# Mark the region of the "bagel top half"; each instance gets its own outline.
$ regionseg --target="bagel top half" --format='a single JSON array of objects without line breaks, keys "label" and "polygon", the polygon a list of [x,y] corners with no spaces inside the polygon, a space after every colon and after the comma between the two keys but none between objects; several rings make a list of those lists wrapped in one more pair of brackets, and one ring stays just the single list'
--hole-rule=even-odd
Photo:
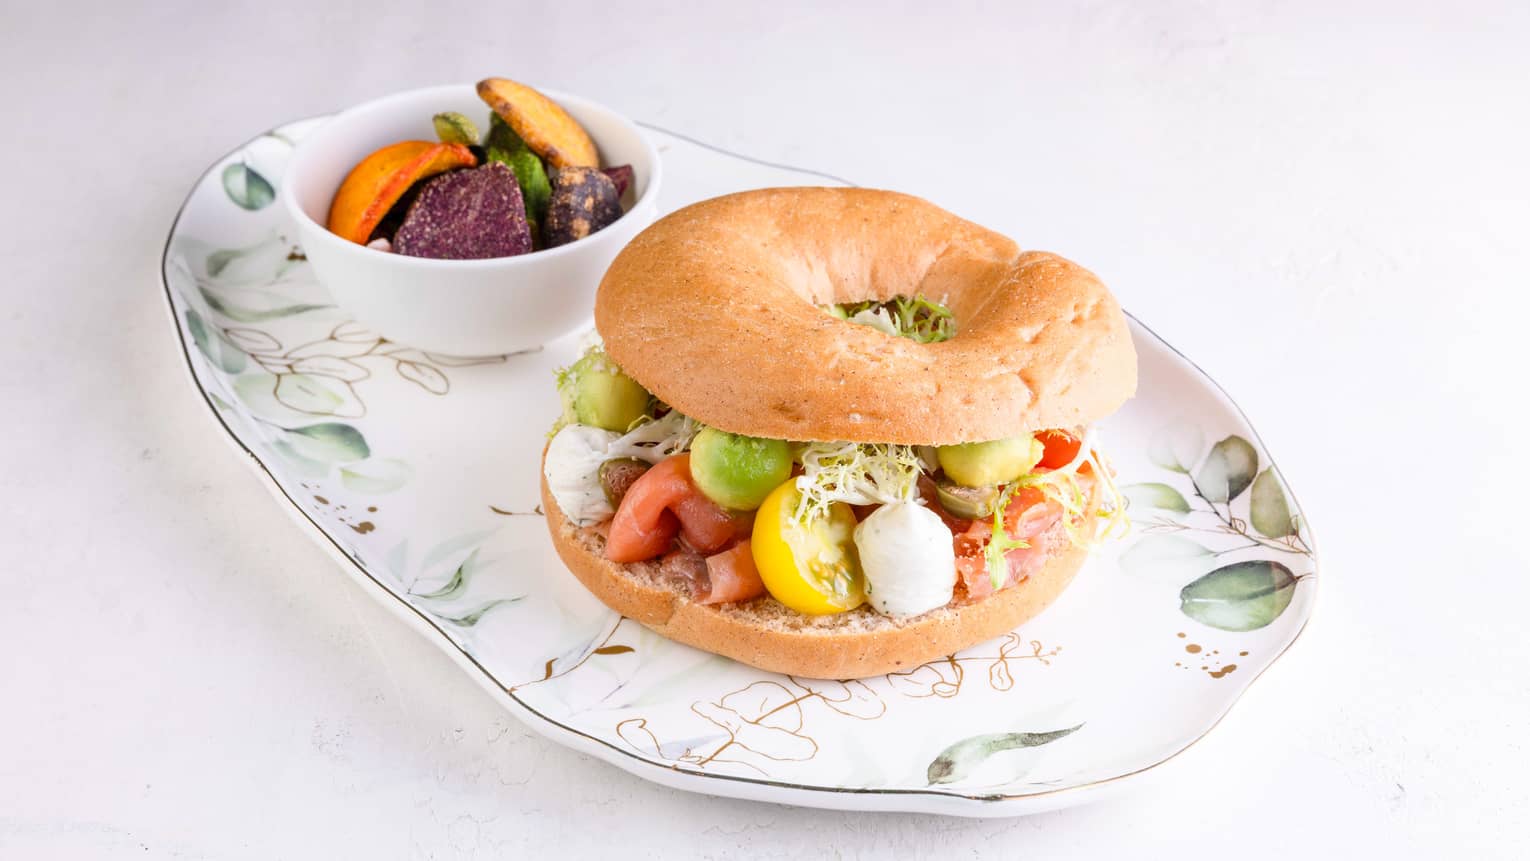
[{"label": "bagel top half", "polygon": [[[648,391],[686,416],[730,432],[777,439],[942,445],[1005,438],[1030,431],[1087,424],[1116,410],[1136,390],[1136,357],[1125,317],[1114,297],[1092,273],[1054,254],[1021,251],[1013,241],[915,197],[888,191],[848,188],[780,188],[738,193],[698,203],[665,216],[636,237],[615,259],[598,287],[595,322],[611,358]],[[953,312],[957,334],[944,342],[923,344],[831,316],[822,306],[918,295],[941,302]]]}]

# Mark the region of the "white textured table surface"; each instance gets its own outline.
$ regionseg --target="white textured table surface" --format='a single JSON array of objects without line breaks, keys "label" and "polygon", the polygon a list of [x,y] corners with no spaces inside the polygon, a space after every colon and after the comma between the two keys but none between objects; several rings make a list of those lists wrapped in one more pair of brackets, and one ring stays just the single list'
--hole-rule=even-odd
[{"label": "white textured table surface", "polygon": [[[0,488],[0,858],[514,857],[533,848],[578,858],[613,849],[634,857],[1325,857],[1349,850],[1379,857],[1523,857],[1530,848],[1530,580],[1523,443],[1530,277],[1530,21],[1523,4],[1088,4],[942,12],[924,2],[897,14],[769,3],[753,11],[604,11],[569,3],[163,3],[154,8],[6,2],[0,48],[4,169]],[[634,116],[742,151],[920,194],[1095,269],[1131,309],[1232,391],[1277,456],[1321,539],[1325,577],[1313,626],[1220,726],[1138,791],[1092,806],[1008,822],[834,813],[714,799],[665,790],[529,734],[435,649],[362,594],[294,525],[219,436],[186,380],[157,281],[161,242],[187,186],[216,157],[264,127],[402,88],[507,73],[587,95]]]}]

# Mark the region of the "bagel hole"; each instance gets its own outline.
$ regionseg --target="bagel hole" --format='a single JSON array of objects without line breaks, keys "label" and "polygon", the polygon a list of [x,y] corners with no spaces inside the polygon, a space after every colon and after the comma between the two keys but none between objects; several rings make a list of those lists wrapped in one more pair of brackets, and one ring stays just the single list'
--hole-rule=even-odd
[{"label": "bagel hole", "polygon": [[[887,337],[909,340],[922,345],[938,343],[956,338],[961,330],[959,319],[947,295],[929,293],[918,289],[883,295],[885,291],[865,287],[854,294],[870,293],[865,298],[845,301],[836,296],[833,301],[820,304],[808,299],[809,303],[829,317],[843,324],[871,329]],[[848,289],[839,286],[834,292],[838,294],[849,293]]]}]

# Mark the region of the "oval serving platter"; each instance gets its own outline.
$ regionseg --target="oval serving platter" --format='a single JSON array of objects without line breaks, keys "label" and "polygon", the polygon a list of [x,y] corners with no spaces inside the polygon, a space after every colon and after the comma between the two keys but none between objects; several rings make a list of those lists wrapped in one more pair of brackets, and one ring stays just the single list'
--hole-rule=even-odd
[{"label": "oval serving platter", "polygon": [[[1141,362],[1139,395],[1099,427],[1131,506],[1132,533],[1096,552],[1070,589],[1040,617],[1000,639],[907,671],[860,680],[823,682],[766,673],[665,640],[598,604],[560,564],[537,508],[539,452],[558,409],[552,375],[583,346],[576,335],[523,354],[465,361],[390,343],[348,319],[315,281],[274,197],[293,146],[323,118],[282,125],[242,145],[197,180],[171,229],[163,259],[164,290],[191,377],[230,442],[243,453],[303,530],[332,552],[350,577],[438,646],[516,716],[547,737],[657,783],[701,793],[828,808],[1010,817],[1095,799],[1180,752],[1210,730],[1250,684],[1295,639],[1313,610],[1317,563],[1308,523],[1244,415],[1202,371],[1134,319],[1131,324]],[[666,210],[729,191],[777,185],[840,184],[835,177],[749,159],[651,128],[666,164]]]}]

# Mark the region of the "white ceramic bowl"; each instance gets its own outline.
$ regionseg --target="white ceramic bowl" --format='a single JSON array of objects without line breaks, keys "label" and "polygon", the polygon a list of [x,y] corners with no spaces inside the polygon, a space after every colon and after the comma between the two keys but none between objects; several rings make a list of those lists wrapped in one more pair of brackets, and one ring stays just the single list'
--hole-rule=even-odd
[{"label": "white ceramic bowl", "polygon": [[536,347],[589,323],[597,284],[621,247],[656,219],[661,167],[656,149],[632,122],[593,102],[543,89],[585,127],[598,147],[603,166],[631,164],[636,178],[623,201],[633,203],[617,222],[585,238],[563,246],[513,257],[472,260],[438,260],[387,253],[342,239],[324,227],[332,197],[352,167],[377,148],[403,140],[436,140],[431,117],[441,111],[457,111],[484,125],[490,111],[471,85],[451,85],[402,92],[359,105],[334,116],[300,143],[286,172],[281,198],[298,227],[299,240],[317,276],[340,306],[387,339],[437,353],[462,356],[494,355]]}]

